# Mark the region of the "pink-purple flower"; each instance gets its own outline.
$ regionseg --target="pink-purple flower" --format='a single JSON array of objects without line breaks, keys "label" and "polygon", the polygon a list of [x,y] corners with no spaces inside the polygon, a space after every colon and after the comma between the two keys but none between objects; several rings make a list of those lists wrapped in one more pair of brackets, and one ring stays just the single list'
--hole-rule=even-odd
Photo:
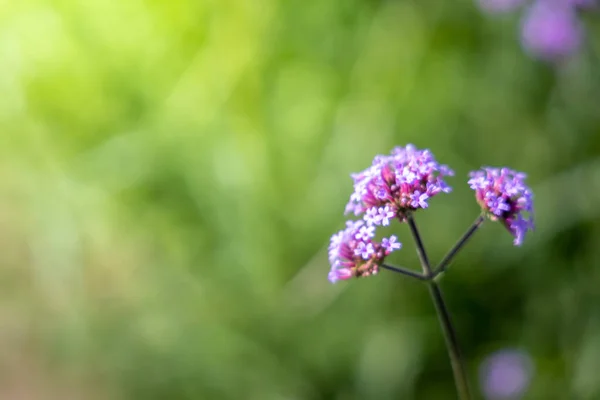
[{"label": "pink-purple flower", "polygon": [[513,236],[515,245],[521,245],[527,230],[534,230],[533,215],[533,194],[531,190],[524,182],[525,174],[506,168],[496,168],[486,167],[480,170],[469,173],[471,178],[468,183],[475,192],[477,201],[490,219],[501,221]]},{"label": "pink-purple flower", "polygon": [[405,147],[397,147],[393,149],[390,155],[379,155],[375,157],[371,166],[364,171],[351,175],[354,181],[354,190],[346,207],[346,214],[351,212],[357,215],[365,214],[364,219],[368,225],[388,225],[391,218],[397,217],[402,221],[407,212],[428,207],[428,200],[441,192],[449,193],[451,189],[444,181],[444,176],[453,176],[453,171],[445,165],[439,164],[429,150],[420,150],[410,144]]},{"label": "pink-purple flower", "polygon": [[331,267],[328,277],[331,282],[334,283],[339,280],[349,279],[353,277],[358,277],[369,276],[377,273],[386,256],[392,252],[401,248],[401,243],[398,242],[397,237],[393,235],[388,238],[383,238],[381,242],[374,240],[375,231],[373,226],[366,225],[364,221],[361,220],[357,221],[347,221],[346,225],[346,229],[340,231],[331,237],[329,249],[329,259]]}]

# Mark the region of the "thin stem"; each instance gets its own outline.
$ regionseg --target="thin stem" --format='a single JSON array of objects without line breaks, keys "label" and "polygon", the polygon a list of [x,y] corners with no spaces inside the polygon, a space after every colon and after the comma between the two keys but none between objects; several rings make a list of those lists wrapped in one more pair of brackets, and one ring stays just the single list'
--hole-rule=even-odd
[{"label": "thin stem", "polygon": [[426,252],[416,224],[411,212],[407,216],[407,220],[417,247],[417,252],[424,272],[426,276],[431,276],[432,273],[427,254]]},{"label": "thin stem", "polygon": [[447,349],[450,359],[455,381],[455,384],[459,395],[459,399],[463,400],[467,400],[471,399],[468,381],[456,333],[452,323],[449,311],[443,298],[441,290],[438,284],[433,280],[429,282],[430,292],[437,312],[438,318],[442,327]]},{"label": "thin stem", "polygon": [[477,230],[481,226],[485,220],[484,215],[480,215],[463,235],[450,251],[446,255],[435,269],[433,273],[433,277],[437,276],[441,273],[445,271],[450,264],[452,260]]},{"label": "thin stem", "polygon": [[422,274],[402,267],[398,267],[385,264],[381,264],[381,267],[388,270],[409,276],[410,277],[418,279],[423,281],[427,281],[431,279],[430,278]]},{"label": "thin stem", "polygon": [[460,400],[471,400],[467,377],[458,342],[456,332],[452,323],[449,311],[444,301],[441,290],[437,283],[432,279],[434,276],[431,271],[428,257],[412,214],[408,214],[407,218],[411,231],[416,243],[418,253],[425,276],[429,279],[428,284],[431,296],[435,306],[438,319],[441,325],[452,367],[455,383]]}]

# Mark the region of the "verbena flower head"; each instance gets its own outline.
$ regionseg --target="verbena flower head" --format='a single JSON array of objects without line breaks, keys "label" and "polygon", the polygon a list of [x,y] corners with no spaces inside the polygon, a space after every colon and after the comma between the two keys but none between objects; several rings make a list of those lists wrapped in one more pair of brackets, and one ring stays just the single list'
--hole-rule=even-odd
[{"label": "verbena flower head", "polygon": [[533,194],[531,190],[524,182],[525,174],[506,168],[496,168],[486,167],[481,170],[469,173],[471,178],[468,183],[476,193],[476,198],[483,210],[490,219],[501,221],[513,236],[515,245],[521,245],[526,232],[534,229],[533,216]]},{"label": "verbena flower head", "polygon": [[378,242],[373,239],[375,234],[375,227],[367,224],[360,219],[359,221],[348,221],[346,224],[346,229],[340,231],[331,237],[329,249],[329,260],[331,265],[331,269],[328,276],[329,280],[333,283],[339,280],[349,279],[353,277],[361,277],[376,274],[385,257],[394,251],[401,248],[401,243],[397,242],[397,237],[393,235],[388,238],[383,238],[381,242]]},{"label": "verbena flower head", "polygon": [[450,192],[451,188],[444,182],[443,177],[454,175],[453,171],[445,165],[440,165],[429,150],[419,150],[410,144],[405,147],[397,147],[392,150],[391,155],[377,155],[374,159],[372,165],[364,171],[351,175],[354,181],[354,191],[346,208],[346,214],[352,212],[356,215],[365,214],[364,219],[368,225],[388,225],[390,220],[396,217],[403,220],[407,212],[428,207],[428,200],[441,192]]}]

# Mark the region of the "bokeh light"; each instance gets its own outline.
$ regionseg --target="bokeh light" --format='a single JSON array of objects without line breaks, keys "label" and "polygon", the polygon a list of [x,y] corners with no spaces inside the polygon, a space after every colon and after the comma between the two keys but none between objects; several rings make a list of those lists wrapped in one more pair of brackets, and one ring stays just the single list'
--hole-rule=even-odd
[{"label": "bokeh light", "polygon": [[496,352],[487,357],[482,364],[480,368],[480,384],[486,399],[491,400],[514,400],[522,398],[525,393],[534,372],[534,365],[530,356],[524,351],[513,349],[505,349]]}]

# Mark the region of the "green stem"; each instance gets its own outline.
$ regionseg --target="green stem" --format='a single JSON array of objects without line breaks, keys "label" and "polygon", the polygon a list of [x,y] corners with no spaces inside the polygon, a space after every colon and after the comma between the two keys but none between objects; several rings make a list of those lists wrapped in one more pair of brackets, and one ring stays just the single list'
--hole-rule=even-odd
[{"label": "green stem", "polygon": [[433,277],[437,277],[441,273],[445,271],[450,264],[453,259],[456,255],[462,248],[483,223],[485,219],[484,215],[480,215],[463,235],[450,251],[449,251],[436,268],[433,273]]},{"label": "green stem", "polygon": [[407,214],[407,220],[417,247],[417,252],[425,275],[431,277],[432,273],[428,257],[418,230],[412,213]]},{"label": "green stem", "polygon": [[436,281],[431,280],[429,284],[430,291],[443,332],[447,349],[450,359],[455,381],[455,384],[459,395],[459,399],[464,400],[469,400],[471,399],[466,371],[465,372],[464,364],[457,337],[457,335],[452,323],[449,311],[446,305],[440,288]]},{"label": "green stem", "polygon": [[381,264],[381,268],[382,268],[398,273],[414,278],[424,281],[428,281],[430,278],[420,273],[401,267],[392,266],[387,264]]},{"label": "green stem", "polygon": [[429,262],[428,257],[412,214],[408,214],[407,218],[413,237],[416,243],[418,253],[425,276],[430,279],[428,283],[430,292],[443,333],[453,372],[455,383],[460,400],[470,400],[471,398],[467,377],[455,329],[452,323],[449,311],[446,305],[440,288],[433,278]]}]

